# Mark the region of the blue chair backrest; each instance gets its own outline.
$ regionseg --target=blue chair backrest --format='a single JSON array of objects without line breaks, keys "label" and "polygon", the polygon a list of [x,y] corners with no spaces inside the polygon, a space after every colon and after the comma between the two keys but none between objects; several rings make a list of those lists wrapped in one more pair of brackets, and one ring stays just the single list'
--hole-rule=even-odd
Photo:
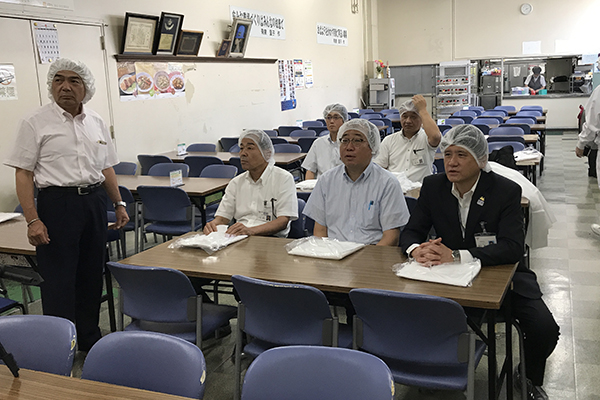
[{"label": "blue chair backrest", "polygon": [[488,135],[489,133],[490,129],[489,125],[479,122],[481,123],[475,123],[475,121],[473,121],[472,124],[473,125],[480,130],[481,130],[484,135]]},{"label": "blue chair backrest", "polygon": [[287,140],[282,137],[271,137],[271,141],[273,145],[278,144],[285,144],[289,143]]},{"label": "blue chair backrest", "polygon": [[275,153],[302,153],[301,148],[299,145],[295,144],[286,143],[284,144],[275,144],[274,147]]},{"label": "blue chair backrest", "polygon": [[379,126],[383,126],[386,124],[382,121],[384,120],[378,119],[370,119],[370,123],[371,121],[374,125]]},{"label": "blue chair backrest", "polygon": [[170,176],[171,171],[182,170],[182,177],[188,177],[189,173],[189,166],[184,163],[160,163],[152,166],[148,172],[148,176]]},{"label": "blue chair backrest", "polygon": [[464,120],[463,120],[459,118],[446,118],[445,120],[445,124],[453,126],[456,125],[460,125],[465,123]]},{"label": "blue chair backrest", "polygon": [[393,380],[390,370],[382,360],[370,354],[348,349],[317,346],[287,346],[268,350],[257,357],[247,370],[242,391],[242,400],[284,399],[291,400],[317,399],[372,400],[393,400]]},{"label": "blue chair backrest", "polygon": [[324,126],[322,122],[320,121],[316,121],[303,121],[302,126],[303,128],[314,127],[320,127]]},{"label": "blue chair backrest", "polygon": [[278,136],[289,136],[290,132],[301,128],[297,126],[279,126],[278,130],[279,134]]},{"label": "blue chair backrest", "polygon": [[234,145],[238,144],[239,140],[239,137],[222,137],[219,141],[220,144],[223,151],[229,151],[230,148]]},{"label": "blue chair backrest", "polygon": [[298,138],[299,137],[315,137],[317,136],[316,131],[312,130],[308,130],[298,129],[291,132],[290,133],[290,137]]},{"label": "blue chair backrest", "polygon": [[516,111],[516,107],[515,106],[507,105],[500,105],[493,108],[496,110],[514,111]]},{"label": "blue chair backrest", "polygon": [[264,130],[265,133],[270,137],[274,137],[278,136],[278,132],[275,130]]},{"label": "blue chair backrest", "polygon": [[417,199],[413,197],[405,195],[405,201],[407,205],[409,211],[411,214],[414,208],[417,204]]},{"label": "blue chair backrest", "polygon": [[[543,111],[532,110],[528,110],[530,111],[521,111],[517,112],[516,117],[540,117],[543,115],[542,112]],[[537,118],[536,119],[537,122]]]},{"label": "blue chair backrest", "polygon": [[468,106],[468,110],[474,111],[478,111],[482,112],[484,111],[484,107],[482,106]]},{"label": "blue chair backrest", "polygon": [[508,112],[504,110],[488,110],[490,111],[485,111],[480,115],[483,116],[499,116],[503,117],[508,115]]},{"label": "blue chair backrest", "polygon": [[440,124],[439,123],[438,128],[443,135],[444,133],[444,132],[452,128],[452,125],[446,124]]},{"label": "blue chair backrest", "polygon": [[238,175],[239,175],[245,171],[242,167],[240,157],[231,157],[228,162],[231,165],[235,166],[238,170],[237,176]]},{"label": "blue chair backrest", "polygon": [[324,136],[326,136],[330,134],[331,133],[327,130],[325,130],[321,131],[318,135],[319,137]]},{"label": "blue chair backrest", "polygon": [[487,139],[488,143],[497,142],[517,142],[523,144],[523,146],[526,146],[525,141],[523,136],[509,135],[503,136],[505,135],[495,135],[493,136],[491,135],[487,137]]},{"label": "blue chair backrest", "polygon": [[179,338],[155,332],[115,332],[104,337],[95,344],[86,357],[82,372],[82,378],[85,379],[197,399],[202,399],[204,392],[204,377],[206,373],[206,363],[201,350],[191,343]]},{"label": "blue chair backrest", "polygon": [[531,132],[531,128],[529,124],[523,123],[511,123],[507,121],[507,122],[499,126],[505,127],[503,126],[512,126],[519,127],[523,130],[524,134],[530,134]]},{"label": "blue chair backrest", "polygon": [[309,151],[313,143],[319,137],[300,137],[302,138],[298,138],[298,144],[301,148],[301,152],[306,153]]},{"label": "blue chair backrest", "polygon": [[325,119],[321,118],[319,118],[315,120],[318,121],[322,123],[324,127],[325,125],[326,127],[326,123]]},{"label": "blue chair backrest", "polygon": [[364,113],[360,115],[360,118],[365,119],[379,119],[384,117],[385,116],[381,113]]},{"label": "blue chair backrest", "polygon": [[239,153],[241,150],[238,144],[235,144],[228,149],[228,152],[233,153]]},{"label": "blue chair backrest", "polygon": [[191,152],[215,152],[216,150],[216,145],[211,143],[193,143],[195,144],[191,144],[187,147],[186,151]]},{"label": "blue chair backrest", "polygon": [[499,149],[500,149],[506,146],[510,146],[512,147],[514,152],[520,151],[524,150],[524,144],[516,141],[494,141],[488,143],[488,149],[490,153],[494,150]]},{"label": "blue chair backrest", "polygon": [[489,116],[481,116],[479,117],[478,117],[472,121],[472,124],[479,124],[494,125],[503,123],[503,117],[497,116],[499,117]]},{"label": "blue chair backrest", "polygon": [[144,207],[144,219],[161,222],[184,222],[191,221],[191,203],[189,198],[185,191],[177,187],[159,186],[137,186],[137,192],[141,199]]},{"label": "blue chair backrest", "polygon": [[365,113],[372,113],[375,111],[372,109],[359,109],[358,114],[361,115]]},{"label": "blue chair backrest", "polygon": [[522,106],[520,110],[523,111],[531,110],[535,110],[539,111],[543,113],[543,107],[538,105],[531,105],[527,106]]},{"label": "blue chair backrest", "polygon": [[75,325],[70,321],[63,318],[45,315],[12,315],[0,317],[0,341],[7,352],[12,354],[19,367],[44,372],[67,376],[71,374],[75,352],[76,334]]},{"label": "blue chair backrest", "polygon": [[494,128],[490,129],[489,134],[491,136],[496,135],[509,136],[507,135],[523,136],[524,132],[522,128],[517,126],[507,126],[501,125],[501,126]]},{"label": "blue chair backrest", "polygon": [[327,300],[321,291],[311,286],[292,284],[278,283],[237,275],[233,275],[232,281],[241,301],[244,305],[245,311],[245,318],[244,331],[253,337],[280,345],[292,345],[296,344],[313,345],[324,345],[323,330],[323,324],[332,319],[332,317]]},{"label": "blue chair backrest", "polygon": [[453,115],[452,117],[453,119],[456,118],[460,119],[464,121],[464,124],[469,124],[473,121],[474,117],[466,115],[457,116]]},{"label": "blue chair backrest", "polygon": [[310,131],[311,130],[315,132],[317,136],[320,136],[321,133],[328,130],[326,126],[312,126],[314,127],[310,127]]},{"label": "blue chair backrest", "polygon": [[183,162],[189,166],[189,172],[188,176],[193,177],[199,177],[204,168],[210,165],[223,165],[223,162],[220,158],[211,156],[186,156]]},{"label": "blue chair backrest", "polygon": [[459,110],[452,115],[455,116],[468,116],[475,117],[479,115],[475,112],[477,111],[469,110]]},{"label": "blue chair backrest", "polygon": [[199,176],[203,178],[216,178],[231,179],[237,175],[238,171],[236,166],[230,165],[224,165],[209,165],[205,167],[202,171]]},{"label": "blue chair backrest", "polygon": [[354,112],[350,112],[348,113],[349,119],[353,119],[358,118],[361,116],[357,113]]},{"label": "blue chair backrest", "polygon": [[149,155],[141,154],[137,156],[139,162],[141,166],[141,175],[148,175],[150,168],[154,165],[160,163],[169,163],[173,161],[169,157],[162,155]]},{"label": "blue chair backrest", "polygon": [[511,117],[505,122],[508,124],[515,123],[532,124],[536,124],[537,120],[533,117]]},{"label": "blue chair backrest", "polygon": [[137,164],[132,162],[121,162],[114,166],[113,165],[113,169],[116,175],[135,175],[137,170]]},{"label": "blue chair backrest", "polygon": [[302,199],[298,197],[298,219],[291,222],[290,226],[290,230],[288,234],[288,238],[293,238],[295,239],[304,237],[305,221],[305,217],[302,213],[304,209],[306,202]]}]

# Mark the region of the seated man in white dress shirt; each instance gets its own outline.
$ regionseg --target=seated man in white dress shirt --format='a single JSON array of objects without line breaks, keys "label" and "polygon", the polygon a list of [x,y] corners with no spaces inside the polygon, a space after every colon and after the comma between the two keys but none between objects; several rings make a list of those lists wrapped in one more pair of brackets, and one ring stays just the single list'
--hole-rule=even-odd
[{"label": "seated man in white dress shirt", "polygon": [[415,95],[412,99],[403,103],[399,108],[402,130],[384,138],[380,148],[379,154],[375,157],[374,162],[392,172],[404,172],[409,180],[422,183],[423,179],[433,173],[432,168],[436,149],[440,142],[442,136],[436,123],[427,111],[425,98],[421,95]]},{"label": "seated man in white dress shirt", "polygon": [[328,170],[342,164],[339,153],[339,144],[337,140],[338,131],[342,124],[348,121],[348,112],[345,106],[338,104],[329,104],[323,112],[323,117],[326,121],[328,131],[329,135],[323,136],[314,141],[305,159],[301,165],[306,171],[306,179],[315,179]]},{"label": "seated man in white dress shirt", "polygon": [[286,237],[290,229],[290,221],[298,219],[298,208],[295,184],[292,175],[287,171],[275,166],[273,157],[274,151],[272,143],[268,135],[263,130],[248,130],[241,135],[239,141],[241,165],[247,171],[232,179],[225,190],[225,194],[220,203],[214,220],[207,223],[204,228],[204,233],[208,234],[217,230],[217,225],[228,225],[234,218],[236,222],[228,228],[227,233],[235,235],[253,235]]}]

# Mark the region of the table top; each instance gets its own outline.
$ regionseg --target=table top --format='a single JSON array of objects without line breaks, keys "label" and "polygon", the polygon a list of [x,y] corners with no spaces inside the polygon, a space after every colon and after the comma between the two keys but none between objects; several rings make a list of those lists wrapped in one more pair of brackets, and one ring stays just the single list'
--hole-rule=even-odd
[{"label": "table top", "polygon": [[452,299],[464,306],[492,309],[499,309],[516,267],[515,265],[484,267],[474,281],[472,287],[467,288],[405,279],[395,276],[391,269],[394,264],[404,261],[405,257],[399,247],[377,246],[368,246],[339,261],[287,255],[284,245],[293,239],[252,236],[215,253],[211,256],[202,250],[193,248],[169,249],[170,241],[120,261],[127,264],[173,268],[177,269],[189,276],[201,277],[224,280],[230,280],[232,275],[238,274],[266,280],[310,285],[326,291],[347,292],[354,288],[376,288],[411,293],[429,294]]},{"label": "table top", "polygon": [[[239,157],[239,153],[221,152],[189,152],[185,155],[177,155],[177,151],[172,151],[163,153],[159,155],[164,155],[170,158],[174,162],[184,162],[184,158],[187,156],[211,156],[220,158],[225,163],[229,163],[229,159],[233,157]],[[279,166],[285,166],[301,160],[305,158],[307,153],[275,153],[274,156],[275,164]]]},{"label": "table top", "polygon": [[76,399],[115,400],[113,399],[132,400],[141,400],[162,399],[166,400],[187,399],[183,397],[122,386],[58,375],[23,369],[19,369],[19,378],[14,378],[6,366],[1,366],[0,371],[0,398],[7,400],[41,400]]},{"label": "table top", "polygon": [[[545,124],[546,120],[546,116],[540,116],[542,117],[537,116],[539,117],[534,117],[538,123],[540,123]],[[516,115],[517,114],[512,114],[514,115],[506,116],[504,118],[505,123],[508,119]]]},{"label": "table top", "polygon": [[[511,110],[513,111],[508,111],[508,115],[510,116],[515,115],[521,110]],[[548,111],[548,109],[543,109],[542,114],[543,112],[543,116],[547,116],[546,115]]]},{"label": "table top", "polygon": [[[184,186],[178,186],[190,196],[206,196],[224,189],[232,179],[210,178],[193,178],[183,178]],[[118,175],[117,178],[118,184],[128,188],[133,193],[135,193],[138,186],[144,185],[153,186],[170,186],[170,177],[162,177],[142,175],[133,176],[131,175]]]},{"label": "table top", "polygon": [[36,248],[29,243],[27,237],[27,225],[24,216],[20,216],[14,219],[0,223],[0,253],[36,256]]}]

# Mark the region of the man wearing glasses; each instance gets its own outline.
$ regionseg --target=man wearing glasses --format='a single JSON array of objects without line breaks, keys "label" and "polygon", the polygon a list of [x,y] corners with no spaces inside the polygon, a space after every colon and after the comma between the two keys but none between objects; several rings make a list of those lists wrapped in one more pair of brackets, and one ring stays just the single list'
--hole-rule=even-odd
[{"label": "man wearing glasses", "polygon": [[314,235],[320,237],[328,237],[346,241],[369,244],[394,246],[398,245],[400,230],[408,221],[410,215],[406,205],[400,184],[394,176],[372,162],[372,157],[377,154],[380,144],[380,137],[378,128],[367,120],[361,119],[353,119],[343,124],[337,133],[341,137],[339,150],[343,165],[338,166],[328,171],[320,177],[307,203],[304,214],[315,220]]},{"label": "man wearing glasses", "polygon": [[339,144],[337,140],[338,131],[342,124],[348,120],[348,112],[345,106],[338,104],[329,104],[323,112],[323,116],[326,122],[329,135],[321,137],[314,141],[305,159],[301,165],[306,171],[306,179],[316,179],[325,172],[341,164],[339,152]]}]

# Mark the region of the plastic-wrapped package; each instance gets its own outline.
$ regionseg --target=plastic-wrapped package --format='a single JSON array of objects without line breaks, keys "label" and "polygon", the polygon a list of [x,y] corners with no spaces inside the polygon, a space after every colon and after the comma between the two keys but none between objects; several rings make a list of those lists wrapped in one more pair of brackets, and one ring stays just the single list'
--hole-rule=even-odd
[{"label": "plastic-wrapped package", "polygon": [[423,265],[414,260],[409,261],[393,265],[392,269],[397,276],[410,279],[432,282],[464,287],[470,287],[474,278],[476,277],[481,269],[481,263],[479,259],[475,259],[471,262],[467,263],[446,263],[429,267]]},{"label": "plastic-wrapped package", "polygon": [[299,190],[313,190],[316,185],[317,181],[317,179],[306,179],[306,180],[296,183],[296,188]]},{"label": "plastic-wrapped package", "polygon": [[514,153],[515,161],[519,162],[520,161],[535,160],[544,156],[543,155],[542,153],[536,149],[531,147],[528,147],[523,150]]},{"label": "plastic-wrapped package", "polygon": [[167,247],[171,249],[176,249],[184,247],[193,247],[200,248],[207,252],[210,255],[217,251],[222,249],[233,243],[240,241],[248,237],[248,235],[231,235],[225,233],[228,227],[227,225],[217,225],[217,232],[213,232],[207,235],[199,234],[183,237],[176,240]]},{"label": "plastic-wrapped package", "polygon": [[316,236],[312,236],[295,240],[285,245],[285,248],[288,254],[293,255],[325,259],[340,260],[366,246],[365,244],[340,241],[336,239],[315,237]]}]

